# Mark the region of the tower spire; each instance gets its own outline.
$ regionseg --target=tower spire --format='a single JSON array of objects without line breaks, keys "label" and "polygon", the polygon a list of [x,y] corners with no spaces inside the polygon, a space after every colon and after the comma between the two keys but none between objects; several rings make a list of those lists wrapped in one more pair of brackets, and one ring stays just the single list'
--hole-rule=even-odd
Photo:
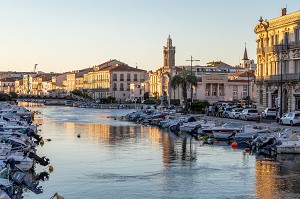
[{"label": "tower spire", "polygon": [[241,60],[250,60],[248,58],[246,46],[246,42],[245,44],[245,47],[243,59]]},{"label": "tower spire", "polygon": [[167,43],[167,47],[171,47],[172,45],[172,40],[170,36],[170,33],[168,36]]}]

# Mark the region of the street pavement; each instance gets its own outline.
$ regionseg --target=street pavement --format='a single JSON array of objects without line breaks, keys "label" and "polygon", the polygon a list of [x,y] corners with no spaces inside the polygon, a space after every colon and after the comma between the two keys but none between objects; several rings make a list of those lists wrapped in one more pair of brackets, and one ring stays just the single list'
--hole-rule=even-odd
[{"label": "street pavement", "polygon": [[218,117],[208,116],[204,114],[200,114],[202,115],[197,115],[201,118],[222,123],[235,123],[246,124],[250,124],[258,127],[259,128],[268,128],[271,130],[280,131],[285,129],[287,128],[291,128],[293,132],[294,131],[300,134],[300,125],[296,126],[284,125],[279,125],[276,121],[275,119],[262,119],[259,121],[247,121],[236,119],[222,118]]}]

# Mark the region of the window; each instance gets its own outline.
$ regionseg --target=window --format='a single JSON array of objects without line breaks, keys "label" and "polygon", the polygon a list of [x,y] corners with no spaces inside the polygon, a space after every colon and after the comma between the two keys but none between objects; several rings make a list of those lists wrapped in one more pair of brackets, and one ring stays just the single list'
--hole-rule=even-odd
[{"label": "window", "polygon": [[280,44],[278,42],[279,38],[278,40],[279,36],[277,35],[275,35],[275,45],[276,45]]},{"label": "window", "polygon": [[283,64],[284,65],[283,70],[283,74],[288,74],[289,72],[289,62],[288,61],[284,61]]},{"label": "window", "polygon": [[140,80],[141,82],[145,81],[144,74],[141,74],[140,76]]},{"label": "window", "polygon": [[210,85],[212,84],[206,84],[205,93],[206,96],[210,96]]},{"label": "window", "polygon": [[300,73],[300,60],[295,60],[294,63],[294,73]]},{"label": "window", "polygon": [[120,81],[124,81],[124,74],[120,74]]},{"label": "window", "polygon": [[113,74],[113,81],[117,81],[117,74]]},{"label": "window", "polygon": [[300,34],[300,29],[298,28],[296,29],[295,30],[295,40],[296,42],[300,41],[299,32]]},{"label": "window", "polygon": [[131,75],[129,74],[127,74],[127,81],[131,81]]},{"label": "window", "polygon": [[217,96],[217,90],[218,84],[212,84],[212,96]]},{"label": "window", "polygon": [[233,86],[233,99],[238,99],[238,86]]},{"label": "window", "polygon": [[116,91],[117,89],[117,84],[115,82],[113,85],[113,90]]},{"label": "window", "polygon": [[120,83],[120,91],[123,91],[124,90],[124,86],[123,83]]},{"label": "window", "polygon": [[243,89],[243,93],[242,94],[243,98],[246,98],[248,95],[248,86],[247,85],[245,86],[244,84]]},{"label": "window", "polygon": [[275,39],[274,41],[275,36],[273,34],[271,37],[271,45],[270,46],[274,45]]},{"label": "window", "polygon": [[289,34],[290,33],[286,32],[284,34],[284,44],[288,45],[288,38]]},{"label": "window", "polygon": [[137,74],[134,74],[134,81],[138,81],[137,78]]}]

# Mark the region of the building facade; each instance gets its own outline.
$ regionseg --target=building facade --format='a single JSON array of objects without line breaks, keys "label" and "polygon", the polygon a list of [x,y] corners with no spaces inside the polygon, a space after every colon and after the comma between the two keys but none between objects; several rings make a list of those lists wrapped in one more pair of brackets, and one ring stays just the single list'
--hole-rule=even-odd
[{"label": "building facade", "polygon": [[260,18],[259,23],[254,30],[257,36],[256,42],[257,44],[257,67],[256,71],[257,77],[257,97],[258,107],[262,109],[268,107],[278,107],[281,113],[280,114],[290,111],[300,110],[300,35],[300,11],[289,14],[287,14],[286,8],[281,10],[281,16],[270,20],[264,20]]},{"label": "building facade", "polygon": [[170,104],[170,100],[172,97],[172,93],[170,86],[170,82],[171,78],[175,75],[178,70],[183,70],[176,67],[175,66],[175,46],[173,46],[171,36],[170,38],[170,34],[167,39],[166,47],[165,45],[163,48],[163,66],[153,72],[151,71],[148,73],[149,79],[148,85],[149,89],[150,96],[153,97],[161,99],[165,104]]}]

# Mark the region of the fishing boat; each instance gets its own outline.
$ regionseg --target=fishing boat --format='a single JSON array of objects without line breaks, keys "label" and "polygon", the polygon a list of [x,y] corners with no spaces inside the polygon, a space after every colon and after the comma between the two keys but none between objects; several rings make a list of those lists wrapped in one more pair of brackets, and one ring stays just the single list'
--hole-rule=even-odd
[{"label": "fishing boat", "polygon": [[281,144],[276,146],[277,152],[280,153],[296,154],[300,154],[300,142],[299,138],[296,133],[293,133],[289,138],[285,140],[281,140]]}]

